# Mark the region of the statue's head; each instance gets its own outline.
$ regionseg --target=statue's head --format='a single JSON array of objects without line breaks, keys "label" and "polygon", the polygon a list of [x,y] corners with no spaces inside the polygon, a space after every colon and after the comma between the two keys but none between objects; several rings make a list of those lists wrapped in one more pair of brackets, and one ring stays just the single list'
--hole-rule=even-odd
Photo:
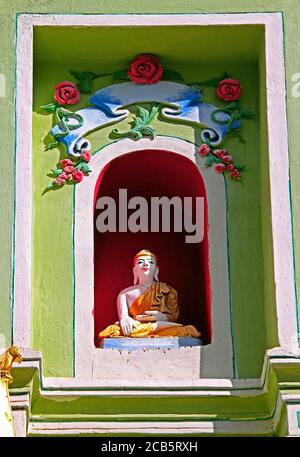
[{"label": "statue's head", "polygon": [[134,258],[133,275],[134,273],[134,284],[138,284],[147,278],[151,282],[154,280],[158,281],[158,273],[159,271],[157,257],[150,250],[144,249],[136,254]]}]

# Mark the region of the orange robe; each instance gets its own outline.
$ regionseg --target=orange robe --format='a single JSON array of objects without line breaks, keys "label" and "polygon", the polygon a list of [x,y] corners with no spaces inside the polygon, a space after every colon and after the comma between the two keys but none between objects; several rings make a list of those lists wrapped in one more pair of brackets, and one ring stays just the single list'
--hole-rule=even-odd
[{"label": "orange robe", "polygon": [[[179,315],[179,308],[176,290],[164,283],[159,282],[155,282],[133,301],[129,308],[129,316],[136,320],[136,316],[139,315],[145,314],[145,311],[159,311],[168,315],[168,320],[172,322],[177,322]],[[200,337],[201,335],[193,325],[189,325],[185,326],[181,325],[168,325],[168,321],[166,321],[166,325],[155,329],[154,322],[141,323],[141,321],[128,337],[148,337],[171,336],[175,336],[179,337],[184,336]],[[114,324],[109,326],[98,334],[100,338],[109,337],[117,337],[124,336],[118,321]]]}]

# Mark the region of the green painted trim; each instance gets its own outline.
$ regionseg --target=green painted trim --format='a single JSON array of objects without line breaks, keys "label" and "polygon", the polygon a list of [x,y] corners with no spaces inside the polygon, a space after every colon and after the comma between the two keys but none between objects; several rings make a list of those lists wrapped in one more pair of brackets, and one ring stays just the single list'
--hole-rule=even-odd
[{"label": "green painted trim", "polygon": [[297,421],[298,428],[300,428],[300,413],[299,411],[296,413]]},{"label": "green painted trim", "polygon": [[41,387],[43,391],[73,392],[84,391],[92,392],[111,391],[123,391],[125,390],[129,392],[132,391],[145,391],[143,392],[148,393],[159,391],[169,391],[171,390],[175,392],[202,391],[212,391],[212,390],[217,392],[222,391],[231,391],[229,392],[241,391],[264,390],[264,385],[257,387],[237,387],[239,388],[231,387],[180,387],[169,386],[157,387],[150,386],[144,387],[93,387],[46,387],[41,382]]},{"label": "green painted trim", "polygon": [[[291,182],[289,178],[289,191],[290,213],[291,232],[292,245],[292,252],[293,272],[294,294],[295,299],[296,321],[298,340],[298,345],[300,346],[299,314],[299,308],[297,294],[296,274],[295,255],[294,231],[293,220],[293,206],[291,192]],[[289,171],[289,176],[290,174],[290,169]]]},{"label": "green painted trim", "polygon": [[18,32],[18,15],[16,15],[15,20],[15,30],[14,37],[16,45],[14,48],[14,103],[13,101],[14,109],[14,120],[13,161],[13,217],[12,224],[11,255],[12,255],[11,262],[11,345],[13,345],[14,339],[14,319],[15,277],[15,252],[16,230],[16,167],[17,159],[16,155],[17,145],[16,131],[17,125],[16,109],[17,93],[17,57],[18,39],[19,41]]},{"label": "green painted trim", "polygon": [[[152,396],[154,401],[158,401],[154,392],[146,398],[137,397],[132,394],[131,399],[138,403],[137,410],[133,408],[131,415],[126,408],[130,396],[124,398],[124,403],[117,393],[112,399],[113,403],[112,414],[109,414],[111,408],[104,406],[98,410],[95,405],[103,405],[101,398],[85,398],[76,396],[77,404],[73,410],[69,408],[70,402],[66,399],[67,410],[64,409],[64,405],[55,398],[49,403],[50,398],[41,398],[42,391],[36,383],[33,392],[32,402],[33,410],[30,414],[32,423],[55,422],[69,423],[74,421],[78,423],[85,421],[93,422],[110,421],[114,423],[125,423],[129,421],[135,422],[137,425],[145,420],[150,422],[159,421],[163,424],[167,421],[183,424],[187,421],[211,421],[215,423],[225,422],[233,424],[240,424],[249,422],[258,424],[265,422],[270,426],[271,431],[263,431],[262,434],[275,435],[277,429],[286,423],[285,413],[286,409],[284,404],[280,401],[281,397],[273,370],[268,377],[268,388],[266,392],[253,397],[245,396],[234,399],[231,395],[223,397],[213,397],[222,409],[217,408],[217,415],[212,410],[201,414],[207,407],[209,398],[195,398],[191,396],[178,398],[177,402],[172,401],[172,395],[160,399],[167,407],[168,413],[164,413],[164,408],[159,408],[162,414],[155,412],[155,407],[149,408]],[[187,399],[194,404],[194,413],[190,414],[185,405]],[[109,406],[110,400],[105,398],[105,404]],[[60,405],[60,411],[54,407]],[[253,402],[257,403],[258,407],[253,406]],[[253,407],[249,411],[249,403]],[[101,414],[93,414],[96,410]],[[146,407],[149,413],[144,413]],[[89,407],[84,400],[88,400]],[[78,414],[77,411],[86,411]],[[276,413],[276,422],[273,421]],[[178,411],[183,410],[181,415]],[[197,402],[197,407],[193,402]],[[53,412],[48,413],[49,409]]]},{"label": "green painted trim", "polygon": [[72,196],[73,200],[72,205],[72,336],[73,334],[72,341],[72,348],[73,352],[72,363],[72,367],[73,377],[77,376],[76,375],[75,371],[76,353],[76,349],[75,320],[76,316],[75,301],[75,284],[76,286],[75,275],[76,262],[75,255],[75,200],[76,186],[74,186]]},{"label": "green painted trim", "polygon": [[[266,412],[260,411],[253,411],[249,412],[226,410],[217,415],[210,413],[205,414],[198,413],[188,414],[184,412],[182,414],[174,413],[161,414],[157,413],[145,413],[105,414],[97,414],[89,413],[76,415],[76,421],[99,421],[108,420],[114,422],[125,421],[130,420],[138,423],[146,419],[151,422],[158,420],[162,422],[171,420],[176,422],[195,421],[208,421],[218,422],[222,421],[235,422],[243,422],[248,421],[252,422],[273,421],[281,398],[277,383],[273,383],[266,394],[260,395],[261,399],[265,398],[265,403]],[[66,422],[74,421],[74,416],[72,413],[62,414],[45,414],[31,414],[32,422],[43,422],[47,421],[56,422]],[[268,413],[268,397],[273,398],[271,411]],[[283,403],[279,412],[278,423],[280,423],[282,414],[284,407]],[[183,404],[185,401],[185,397],[181,398]],[[165,397],[163,401],[168,401],[168,397]],[[270,376],[268,382],[272,383]],[[274,392],[277,396],[272,396]],[[258,399],[255,396],[253,400]],[[140,398],[141,403],[144,400]],[[201,398],[199,404],[200,409]]]},{"label": "green painted trim", "polygon": [[[290,208],[290,218],[291,230],[292,248],[293,268],[294,290],[295,299],[296,315],[296,320],[298,341],[298,345],[300,346],[299,313],[299,307],[297,295],[296,273],[295,254],[294,230],[293,217],[293,207],[291,187],[291,182],[290,177],[291,175],[290,162],[289,145],[288,148],[288,184],[288,189]],[[285,109],[286,121],[288,121],[288,117],[287,106],[288,105],[286,85],[287,77],[286,52],[285,33],[285,20],[284,13],[285,12],[281,11],[282,31],[282,39],[283,53],[284,67],[285,79],[284,83],[285,89]],[[287,124],[287,131],[288,143],[289,141],[288,128]]]},{"label": "green painted trim", "polygon": [[273,356],[273,353],[270,357],[270,359],[300,359],[300,355],[293,354],[287,355],[280,355],[274,354]]},{"label": "green painted trim", "polygon": [[[111,415],[97,414],[95,415],[76,415],[76,422],[93,422],[108,421],[116,423],[117,422],[125,422],[127,421],[139,423],[144,421],[153,422],[158,421],[163,423],[170,421],[180,423],[198,421],[225,422],[232,422],[241,423],[246,421],[252,422],[271,421],[275,415],[270,416],[254,417],[233,418],[225,417],[217,417],[214,415],[201,415],[193,414],[189,415],[185,414],[161,414],[163,415],[155,414],[141,414],[137,415],[133,414]],[[31,416],[30,421],[32,423],[55,422],[60,421],[58,422],[65,423],[74,422],[74,415],[65,415],[63,416],[59,415],[40,415],[44,418],[37,418],[33,415]]]},{"label": "green painted trim", "polygon": [[217,12],[197,12],[193,11],[187,12],[170,12],[164,13],[156,12],[146,13],[148,12],[132,13],[99,13],[88,13],[84,12],[68,13],[45,13],[41,12],[21,13],[16,13],[17,16],[29,16],[34,15],[45,16],[49,16],[53,15],[58,16],[77,16],[81,15],[86,16],[139,16],[141,15],[146,16],[150,15],[161,16],[167,16],[165,15],[175,16],[203,15],[231,15],[252,14],[270,14],[279,13],[284,14],[283,10],[259,11],[235,11],[231,12],[218,10]]},{"label": "green painted trim", "polygon": [[231,276],[231,272],[230,257],[229,253],[230,253],[229,228],[229,222],[228,199],[228,195],[227,182],[225,176],[223,175],[225,191],[226,211],[226,230],[227,250],[227,254],[228,276],[229,298],[230,320],[230,329],[232,348],[232,362],[233,374],[233,378],[237,378],[237,366],[236,362],[234,342],[233,329],[233,324],[232,303],[232,299]]}]

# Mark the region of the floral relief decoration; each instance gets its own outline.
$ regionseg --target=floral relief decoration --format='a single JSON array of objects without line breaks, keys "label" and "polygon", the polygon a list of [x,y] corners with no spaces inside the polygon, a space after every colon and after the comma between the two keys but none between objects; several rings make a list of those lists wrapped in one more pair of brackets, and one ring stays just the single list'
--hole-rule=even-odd
[{"label": "floral relief decoration", "polygon": [[[203,142],[197,149],[199,156],[205,159],[205,166],[214,166],[215,171],[220,174],[228,173],[231,178],[238,181],[242,179],[241,173],[246,167],[235,162],[231,154],[222,145],[229,135],[239,138],[240,143],[245,141],[240,132],[242,126],[241,119],[250,119],[255,115],[243,108],[240,99],[243,91],[239,80],[230,78],[227,72],[220,77],[200,82],[183,85],[184,81],[182,76],[173,70],[164,70],[157,57],[150,54],[141,54],[131,61],[128,70],[111,73],[114,84],[127,81],[140,87],[148,87],[153,98],[146,101],[152,104],[150,111],[137,105],[138,115],[135,116],[131,129],[121,132],[114,128],[111,133],[112,137],[119,138],[129,138],[136,140],[146,137],[153,139],[157,133],[154,127],[149,124],[158,116],[159,110],[171,119],[179,113],[179,120],[193,121],[194,112],[192,110],[194,106],[201,108],[209,128],[203,131],[201,137]],[[107,101],[115,85],[97,92],[89,99],[100,111],[98,124],[89,126],[90,119],[87,115],[89,107],[75,112],[67,109],[80,101],[80,94],[91,93],[94,80],[109,74],[98,74],[91,72],[70,72],[78,82],[63,81],[56,85],[52,102],[41,107],[49,114],[53,114],[56,125],[51,130],[51,134],[54,140],[47,145],[46,150],[52,149],[61,144],[70,145],[75,133],[80,137],[79,132],[86,127],[86,131],[123,119],[114,112]],[[81,182],[91,171],[88,164],[91,158],[88,147],[78,146],[75,143],[76,155],[69,146],[68,154],[74,157],[61,160],[56,169],[51,170],[54,180],[49,184],[48,189],[59,188],[68,183],[76,184]],[[204,87],[211,87],[215,89],[215,97],[223,102],[222,107],[206,104],[201,101]],[[163,111],[162,104],[178,104],[180,109],[174,114],[170,109]],[[120,97],[119,107],[126,106],[126,96]],[[187,97],[181,96],[185,89]],[[145,101],[140,95],[140,103]],[[171,95],[165,96],[168,89]]]}]

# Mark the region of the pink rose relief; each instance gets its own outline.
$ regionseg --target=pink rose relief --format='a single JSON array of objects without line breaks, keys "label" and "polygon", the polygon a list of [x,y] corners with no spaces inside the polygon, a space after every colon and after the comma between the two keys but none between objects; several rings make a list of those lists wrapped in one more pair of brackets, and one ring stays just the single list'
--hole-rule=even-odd
[{"label": "pink rose relief", "polygon": [[239,170],[235,168],[230,174],[230,176],[234,179],[240,180],[241,178]]},{"label": "pink rose relief", "polygon": [[226,169],[228,171],[233,171],[235,168],[233,164],[232,163],[228,165],[227,164]]},{"label": "pink rose relief", "polygon": [[64,159],[59,162],[62,167],[68,166],[69,165],[73,165],[73,164],[72,160],[68,159]]},{"label": "pink rose relief", "polygon": [[216,149],[214,152],[217,157],[221,159],[222,159],[223,155],[224,155],[224,151],[219,149]]},{"label": "pink rose relief", "polygon": [[203,156],[203,157],[208,155],[210,151],[210,149],[208,145],[204,143],[199,147],[198,151],[201,156]]},{"label": "pink rose relief", "polygon": [[222,173],[226,170],[226,165],[222,164],[218,164],[215,166],[215,170],[216,172],[221,174]]},{"label": "pink rose relief", "polygon": [[91,155],[87,150],[83,152],[81,156],[85,161],[85,162],[89,162],[91,158]]},{"label": "pink rose relief", "polygon": [[74,182],[78,183],[82,181],[84,175],[83,174],[80,170],[76,170],[72,173],[72,177],[74,181]]},{"label": "pink rose relief", "polygon": [[72,165],[68,166],[70,165],[64,167],[64,172],[67,173],[73,173],[75,169],[76,168]]},{"label": "pink rose relief", "polygon": [[69,175],[64,171],[57,177],[61,179],[67,180],[69,179]]},{"label": "pink rose relief", "polygon": [[232,156],[230,155],[223,155],[222,159],[225,163],[229,163],[228,164],[232,162]]},{"label": "pink rose relief", "polygon": [[54,184],[60,186],[64,185],[66,181],[66,180],[58,176],[54,181]]}]

